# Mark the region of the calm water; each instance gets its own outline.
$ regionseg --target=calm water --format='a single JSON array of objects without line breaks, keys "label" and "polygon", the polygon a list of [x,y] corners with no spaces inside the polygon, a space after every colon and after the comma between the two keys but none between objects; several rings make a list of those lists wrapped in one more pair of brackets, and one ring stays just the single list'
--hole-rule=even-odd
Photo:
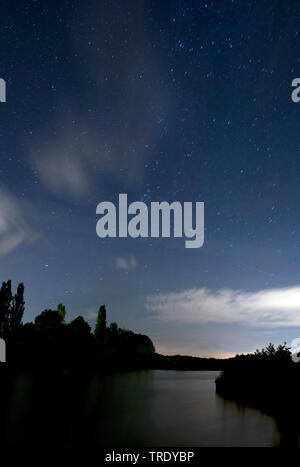
[{"label": "calm water", "polygon": [[95,375],[88,378],[69,381],[65,376],[55,379],[49,377],[35,378],[26,374],[20,374],[13,378],[8,388],[1,390],[2,405],[0,419],[0,445],[35,446],[51,444],[69,446],[238,446],[279,446],[281,437],[275,419],[250,408],[240,408],[233,402],[225,401],[215,393],[215,386],[214,382],[217,372],[181,372],[157,370],[153,371],[118,373],[109,375]]}]

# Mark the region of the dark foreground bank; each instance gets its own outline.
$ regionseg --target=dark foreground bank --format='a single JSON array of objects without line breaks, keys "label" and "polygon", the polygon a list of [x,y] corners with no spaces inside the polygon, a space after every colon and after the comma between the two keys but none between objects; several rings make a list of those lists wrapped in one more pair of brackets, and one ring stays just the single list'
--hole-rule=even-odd
[{"label": "dark foreground bank", "polygon": [[281,345],[276,348],[271,344],[266,348],[249,355],[239,355],[227,362],[226,368],[216,381],[216,392],[226,400],[233,400],[240,406],[246,406],[255,408],[262,412],[273,416],[276,420],[280,430],[283,434],[282,445],[295,446],[299,446],[300,426],[300,407],[298,402],[300,385],[300,367],[298,363],[294,363],[291,357],[290,349],[285,344]]}]

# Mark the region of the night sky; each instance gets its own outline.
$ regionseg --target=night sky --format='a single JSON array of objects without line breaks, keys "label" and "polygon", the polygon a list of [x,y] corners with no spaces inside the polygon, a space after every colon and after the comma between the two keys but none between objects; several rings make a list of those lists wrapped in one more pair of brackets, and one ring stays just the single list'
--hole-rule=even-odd
[{"label": "night sky", "polygon": [[[159,352],[221,356],[254,350],[271,342],[276,344],[300,336],[300,105],[291,100],[291,81],[300,75],[300,5],[298,0],[273,0],[164,1],[160,0],[60,1],[9,1],[0,2],[0,76],[7,82],[7,102],[0,104],[1,125],[0,130],[0,280],[12,279],[14,288],[22,281],[25,285],[26,310],[25,320],[31,320],[45,308],[55,308],[60,301],[66,305],[68,321],[81,314],[93,325],[99,304],[107,304],[108,321],[117,321],[120,326],[148,334]],[[119,193],[127,193],[129,201],[203,201],[205,205],[205,243],[201,249],[185,249],[183,239],[99,239],[96,234],[96,205],[103,200],[117,203]]]}]

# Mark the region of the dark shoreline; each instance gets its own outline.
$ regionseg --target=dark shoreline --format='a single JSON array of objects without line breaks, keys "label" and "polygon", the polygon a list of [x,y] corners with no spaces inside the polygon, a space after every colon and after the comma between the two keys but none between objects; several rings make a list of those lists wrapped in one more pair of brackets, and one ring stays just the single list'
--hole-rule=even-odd
[{"label": "dark shoreline", "polygon": [[23,362],[19,365],[14,357],[14,362],[10,364],[9,359],[7,363],[0,363],[0,372],[29,371],[35,373],[63,372],[85,373],[93,371],[100,372],[105,372],[145,370],[167,370],[190,371],[224,371],[228,365],[229,359],[203,358],[199,357],[175,355],[171,356],[167,356],[156,353],[152,355],[141,359],[136,358],[130,362],[127,360],[111,359],[99,361],[95,365],[87,362],[83,365],[81,361],[78,365],[64,366],[58,365],[57,361],[52,364],[48,361],[46,366],[42,367],[34,362]]},{"label": "dark shoreline", "polygon": [[257,361],[245,361],[237,359],[237,362],[232,361],[216,380],[216,393],[224,399],[232,401],[241,407],[249,407],[257,410],[274,418],[282,435],[281,445],[289,447],[299,447],[300,431],[300,409],[298,400],[300,387],[300,368],[291,359],[285,361],[267,360],[263,362]]}]

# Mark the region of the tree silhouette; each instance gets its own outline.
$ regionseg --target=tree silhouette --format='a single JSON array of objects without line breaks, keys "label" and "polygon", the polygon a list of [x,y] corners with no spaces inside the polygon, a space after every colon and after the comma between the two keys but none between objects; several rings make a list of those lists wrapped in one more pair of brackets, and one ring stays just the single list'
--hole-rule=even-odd
[{"label": "tree silhouette", "polygon": [[269,343],[267,347],[260,350],[261,349],[256,349],[256,350],[253,355],[248,355],[248,359],[250,358],[254,359],[254,358],[262,360],[262,359],[267,360],[290,360],[291,354],[290,347],[288,347],[286,342],[282,343],[284,344],[279,344],[276,348],[273,343]]},{"label": "tree silhouette", "polygon": [[61,317],[61,323],[64,324],[65,324],[66,309],[64,305],[60,303],[57,308],[57,310]]},{"label": "tree silhouette", "polygon": [[62,325],[62,319],[61,315],[58,310],[54,310],[46,309],[39,315],[35,318],[35,326],[40,329],[54,328],[58,327]]},{"label": "tree silhouette", "polygon": [[24,294],[24,287],[23,283],[20,283],[17,288],[17,292],[14,296],[12,302],[10,317],[10,330],[14,331],[18,329],[19,329],[22,324],[22,321],[25,307]]},{"label": "tree silhouette", "polygon": [[87,339],[91,336],[91,328],[87,322],[86,322],[82,316],[78,316],[77,318],[72,321],[69,325],[69,327],[72,336],[78,339],[86,340]]},{"label": "tree silhouette", "polygon": [[23,317],[25,304],[24,299],[24,287],[23,283],[18,284],[17,292],[13,297],[11,285],[11,281],[9,279],[7,282],[3,282],[0,291],[0,335],[6,338],[10,332],[15,331],[21,326]]},{"label": "tree silhouette", "polygon": [[106,309],[105,305],[101,305],[99,308],[96,323],[94,334],[95,337],[97,341],[99,341],[105,337],[106,331]]},{"label": "tree silhouette", "polygon": [[86,368],[90,366],[93,362],[93,349],[94,339],[92,339],[91,330],[89,325],[82,316],[79,316],[67,325],[68,331],[66,351],[69,356],[68,360],[71,366],[78,366]]},{"label": "tree silhouette", "polygon": [[6,337],[9,331],[10,327],[11,302],[12,301],[11,282],[9,279],[7,282],[3,282],[0,291],[0,332],[2,337]]},{"label": "tree silhouette", "polygon": [[111,334],[116,335],[118,334],[119,330],[117,323],[113,322],[112,322],[109,327],[109,330]]}]

